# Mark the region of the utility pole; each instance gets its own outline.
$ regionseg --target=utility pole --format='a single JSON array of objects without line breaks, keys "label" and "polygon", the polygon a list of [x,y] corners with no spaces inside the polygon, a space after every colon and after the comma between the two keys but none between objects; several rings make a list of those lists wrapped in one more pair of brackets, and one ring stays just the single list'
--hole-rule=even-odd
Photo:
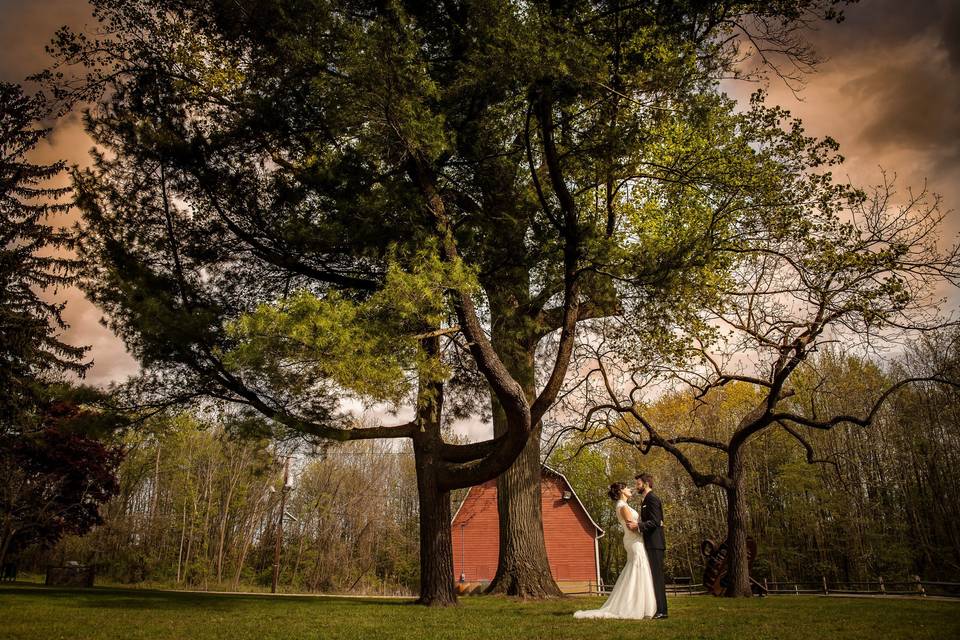
[{"label": "utility pole", "polygon": [[285,457],[284,466],[283,485],[281,491],[281,495],[280,510],[277,523],[276,532],[276,540],[271,593],[276,593],[278,583],[280,563],[281,545],[283,534],[283,520],[285,509],[285,504],[287,495],[291,488],[289,477],[289,456]]}]

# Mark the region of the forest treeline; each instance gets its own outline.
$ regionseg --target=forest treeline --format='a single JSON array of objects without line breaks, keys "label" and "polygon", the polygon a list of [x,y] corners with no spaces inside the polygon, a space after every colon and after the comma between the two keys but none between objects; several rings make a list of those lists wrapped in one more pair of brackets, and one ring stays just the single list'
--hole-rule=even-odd
[{"label": "forest treeline", "polygon": [[[101,579],[123,583],[150,583],[204,589],[270,587],[283,486],[284,449],[260,438],[232,436],[223,422],[188,413],[154,420],[124,437],[125,458],[118,471],[120,492],[100,509],[105,523],[85,536],[70,536],[48,551],[35,550],[24,569],[41,570],[46,563],[74,560],[95,566]],[[382,443],[372,441],[310,455],[295,455],[291,457],[293,481],[286,500],[280,584],[287,590],[335,592],[367,591],[408,593],[417,586],[417,515],[412,463],[407,451],[394,450]]]},{"label": "forest treeline", "polygon": [[[819,581],[823,575],[832,581],[857,581],[918,575],[929,580],[959,580],[960,571],[960,478],[956,472],[960,458],[960,397],[956,389],[934,384],[913,384],[898,391],[868,428],[845,427],[811,434],[809,452],[783,428],[759,435],[748,456],[749,533],[757,541],[758,553],[751,572],[757,579]],[[563,470],[604,528],[615,527],[615,518],[602,495],[606,480],[630,479],[636,469],[650,471],[659,479],[657,491],[664,497],[668,536],[668,576],[691,576],[697,583],[704,567],[699,547],[706,538],[720,544],[726,536],[726,501],[718,487],[696,488],[675,459],[657,448],[644,457],[636,448],[607,443],[580,451],[578,441],[564,443],[553,453],[554,465]],[[915,344],[891,366],[882,368],[872,361],[831,351],[819,354],[798,380],[794,403],[817,402],[814,413],[862,412],[890,379],[915,371],[950,354],[950,340],[931,338]],[[650,411],[666,428],[707,437],[731,432],[739,415],[756,403],[756,389],[735,382],[697,401],[690,393],[664,396]],[[601,540],[601,572],[609,579],[623,562],[623,550],[616,535]],[[700,453],[695,462],[719,470],[723,459]]]},{"label": "forest treeline", "polygon": [[[926,579],[960,579],[960,477],[960,396],[955,389],[934,385],[914,385],[900,390],[871,427],[835,429],[812,435],[813,458],[785,431],[772,430],[759,438],[749,455],[750,532],[760,547],[752,572],[757,578],[850,581],[920,575]],[[208,589],[268,588],[272,575],[286,450],[263,439],[235,434],[256,432],[256,425],[224,424],[223,419],[184,414],[160,419],[124,435],[125,458],[118,471],[121,492],[101,509],[105,523],[85,536],[68,536],[52,549],[25,555],[23,569],[41,570],[46,563],[73,560],[96,565],[102,580]],[[283,530],[280,589],[317,592],[416,593],[419,581],[416,480],[412,450],[389,442],[367,441],[334,445],[293,457],[293,487],[287,498]],[[564,472],[593,516],[608,533],[600,541],[601,576],[612,583],[624,561],[616,520],[605,494],[608,482],[629,479],[640,470],[652,472],[665,503],[668,537],[667,569],[669,578],[699,577],[704,563],[699,551],[703,539],[724,540],[726,503],[717,487],[696,488],[673,458],[655,449],[647,455],[613,440],[581,449],[578,438],[567,437],[559,443],[543,442],[550,463]],[[797,383],[796,403],[809,402],[816,386],[818,403],[829,397],[836,405],[820,411],[854,410],[872,401],[872,392],[897,375],[944,355],[945,343],[932,340],[916,344],[891,367],[835,351],[820,354]],[[738,414],[755,400],[755,389],[733,383],[699,400],[685,393],[666,394],[650,410],[662,423],[706,436],[732,430]],[[698,464],[720,464],[705,457]]]}]

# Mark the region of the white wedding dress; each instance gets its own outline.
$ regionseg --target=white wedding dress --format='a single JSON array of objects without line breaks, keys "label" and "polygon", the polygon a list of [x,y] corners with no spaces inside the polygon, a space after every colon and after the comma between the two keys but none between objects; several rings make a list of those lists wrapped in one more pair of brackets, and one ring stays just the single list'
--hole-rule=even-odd
[{"label": "white wedding dress", "polygon": [[627,554],[627,560],[608,599],[600,609],[592,610],[581,610],[574,613],[575,618],[617,618],[636,619],[653,617],[657,609],[651,572],[642,535],[627,528],[620,507],[626,505],[631,514],[633,521],[637,521],[637,512],[624,501],[616,502],[617,516],[624,531],[623,543]]}]

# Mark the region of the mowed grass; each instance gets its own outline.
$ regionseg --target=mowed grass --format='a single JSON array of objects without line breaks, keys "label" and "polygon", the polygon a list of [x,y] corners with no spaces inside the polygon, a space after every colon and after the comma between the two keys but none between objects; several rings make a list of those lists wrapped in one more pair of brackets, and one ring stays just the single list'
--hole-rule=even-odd
[{"label": "mowed grass", "polygon": [[576,609],[598,607],[600,598],[573,598],[543,602],[525,602],[495,597],[465,597],[457,608],[430,609],[413,605],[409,600],[209,594],[123,589],[70,590],[18,585],[0,587],[0,639],[216,639],[377,639],[445,638],[470,640],[543,639],[612,640],[616,638],[671,640],[723,639],[834,640],[873,638],[918,640],[960,638],[960,602],[784,596],[734,601],[704,596],[672,598],[670,619],[657,621],[574,620],[572,614]]}]

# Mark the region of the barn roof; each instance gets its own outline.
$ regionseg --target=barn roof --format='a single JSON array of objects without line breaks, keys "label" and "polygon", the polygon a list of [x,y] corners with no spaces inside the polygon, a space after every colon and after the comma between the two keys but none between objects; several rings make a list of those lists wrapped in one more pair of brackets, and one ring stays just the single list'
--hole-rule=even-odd
[{"label": "barn roof", "polygon": [[[606,532],[598,525],[577,495],[575,490],[567,479],[563,474],[547,465],[543,464],[540,470],[545,473],[550,474],[562,480],[571,493],[573,499],[590,522],[597,532],[596,538],[602,537]],[[458,515],[463,506],[466,502],[473,488],[472,486],[467,492],[454,514],[451,522],[455,522]]]},{"label": "barn roof", "polygon": [[543,470],[553,474],[561,479],[570,490],[574,499],[588,519],[598,532],[597,538],[602,537],[605,532],[596,522],[592,517],[577,495],[573,487],[564,475],[558,471],[545,464],[541,466]]}]

